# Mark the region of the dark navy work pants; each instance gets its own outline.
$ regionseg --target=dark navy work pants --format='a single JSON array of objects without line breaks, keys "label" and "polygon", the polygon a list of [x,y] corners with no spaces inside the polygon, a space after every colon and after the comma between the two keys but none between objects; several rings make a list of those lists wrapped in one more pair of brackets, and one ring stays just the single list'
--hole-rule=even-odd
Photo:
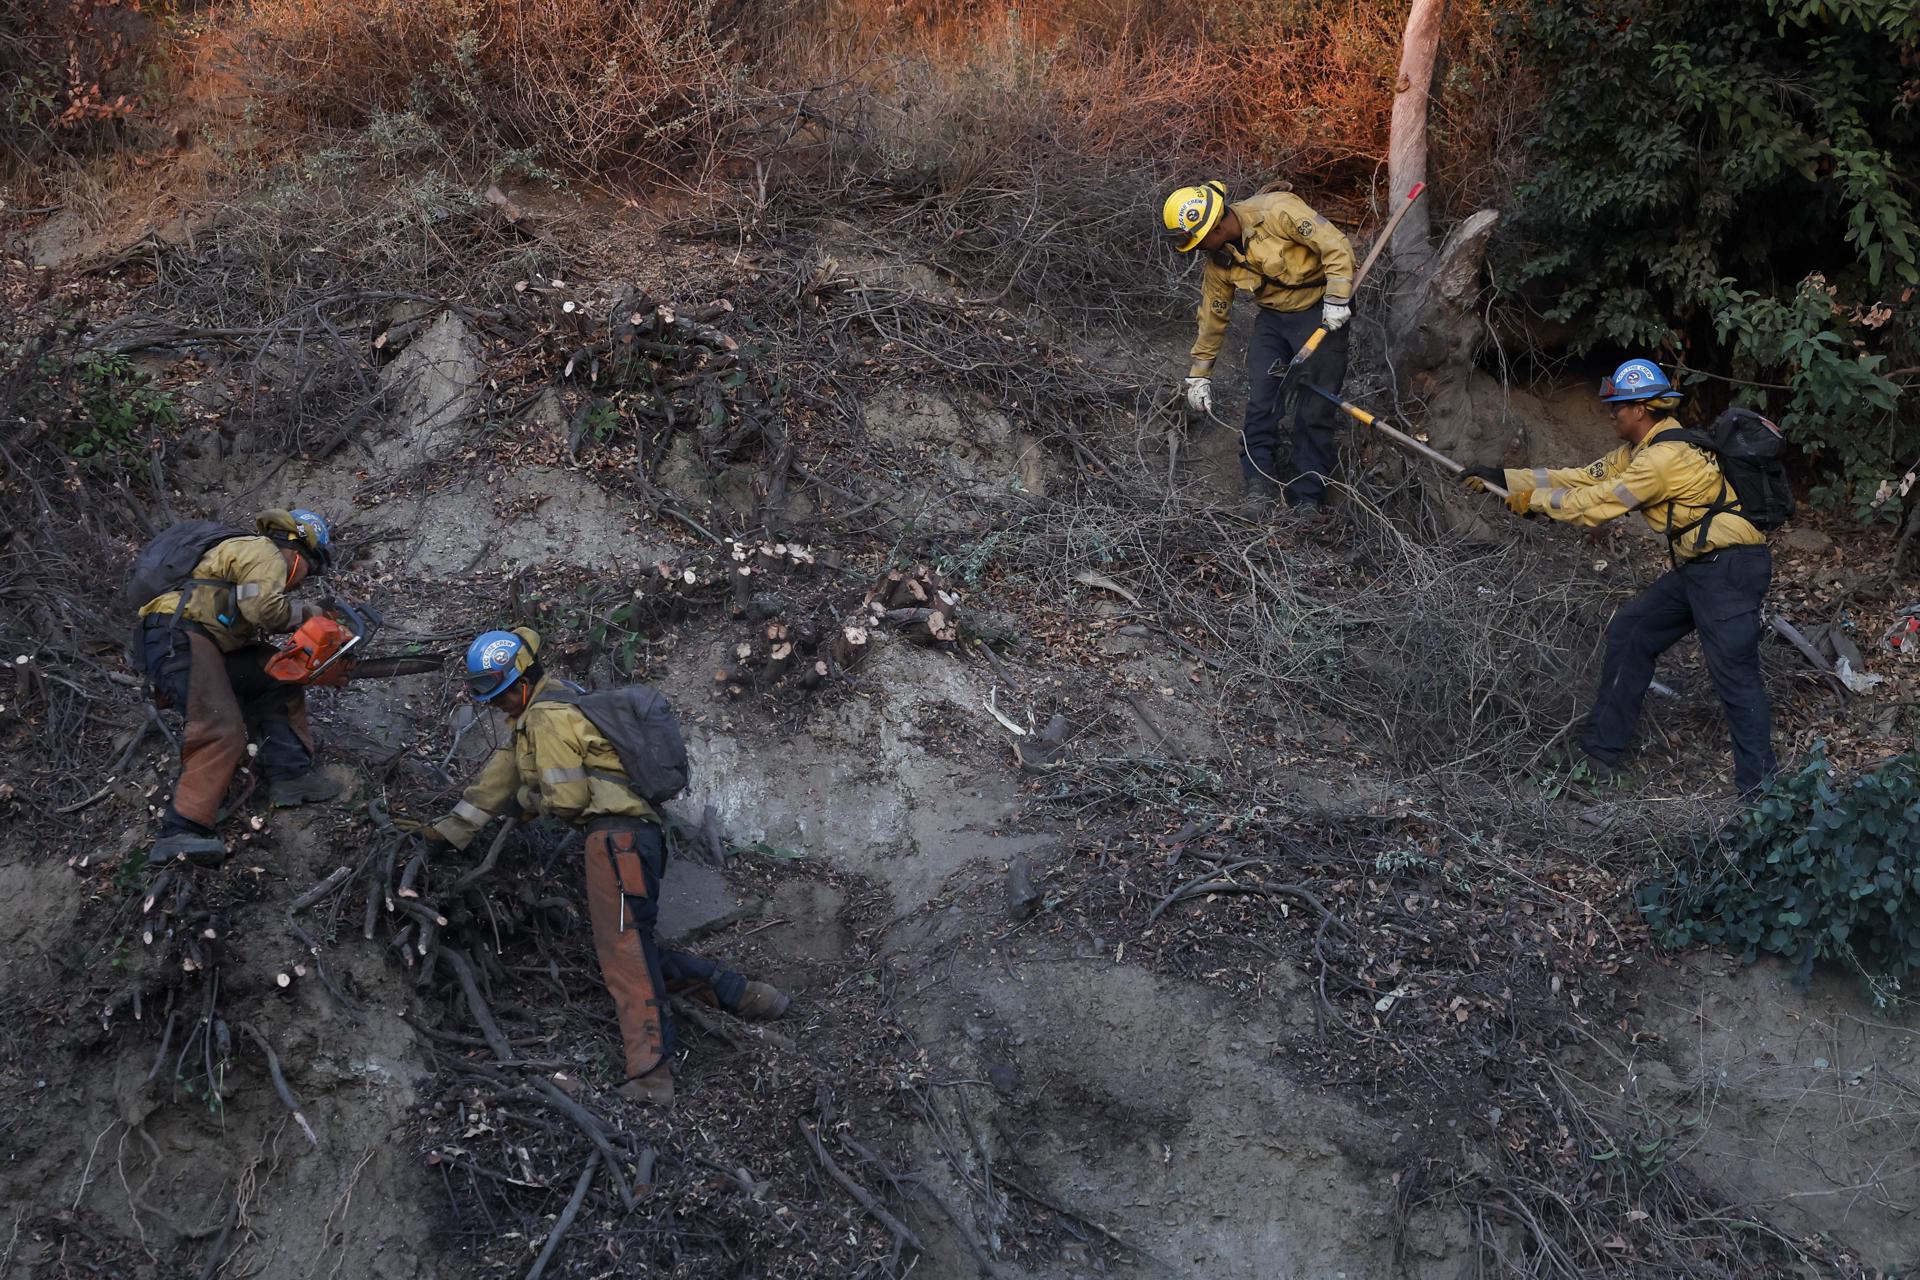
[{"label": "dark navy work pants", "polygon": [[1736,784],[1743,795],[1757,788],[1778,769],[1770,738],[1770,709],[1761,674],[1759,643],[1762,633],[1761,606],[1771,578],[1771,555],[1765,546],[1732,547],[1679,566],[1654,581],[1617,613],[1607,630],[1606,655],[1595,703],[1580,737],[1581,748],[1604,763],[1616,763],[1629,747],[1658,656],[1691,631],[1697,631],[1710,675],[1721,698],[1732,741]]},{"label": "dark navy work pants", "polygon": [[1248,353],[1248,391],[1241,462],[1244,475],[1250,479],[1262,475],[1283,484],[1289,505],[1320,505],[1324,500],[1325,478],[1332,476],[1337,456],[1338,408],[1305,388],[1310,382],[1337,393],[1344,379],[1348,356],[1348,328],[1329,333],[1295,379],[1290,460],[1280,462],[1280,418],[1286,406],[1281,402],[1279,374],[1320,324],[1321,308],[1317,306],[1302,312],[1288,313],[1257,307]]}]

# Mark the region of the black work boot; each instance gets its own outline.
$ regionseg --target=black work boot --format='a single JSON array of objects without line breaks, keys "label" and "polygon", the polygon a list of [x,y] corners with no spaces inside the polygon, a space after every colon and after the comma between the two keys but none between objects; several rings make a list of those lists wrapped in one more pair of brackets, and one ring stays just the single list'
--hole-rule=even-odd
[{"label": "black work boot", "polygon": [[670,1069],[664,1063],[644,1074],[629,1079],[615,1089],[619,1095],[635,1102],[664,1106],[672,1104],[675,1094],[675,1083]]},{"label": "black work boot", "polygon": [[1611,784],[1620,778],[1620,770],[1617,765],[1603,760],[1577,745],[1564,747],[1553,759],[1552,763],[1556,768],[1571,775],[1584,771],[1585,777],[1598,784]]},{"label": "black work boot", "polygon": [[1272,480],[1264,476],[1256,474],[1245,479],[1240,509],[1241,517],[1252,523],[1263,524],[1270,520],[1281,495],[1280,487]]},{"label": "black work boot", "polygon": [[291,778],[273,780],[270,784],[271,805],[275,808],[290,808],[312,803],[323,803],[338,798],[342,787],[317,768],[304,773]]},{"label": "black work boot", "polygon": [[731,1012],[743,1019],[760,1021],[773,1020],[783,1016],[791,1005],[790,997],[768,983],[757,981],[748,981],[739,1002]]}]

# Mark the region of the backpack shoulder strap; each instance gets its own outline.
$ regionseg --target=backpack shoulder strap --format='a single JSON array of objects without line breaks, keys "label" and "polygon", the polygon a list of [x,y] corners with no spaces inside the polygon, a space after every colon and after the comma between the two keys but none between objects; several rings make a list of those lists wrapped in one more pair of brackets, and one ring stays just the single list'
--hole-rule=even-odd
[{"label": "backpack shoulder strap", "polygon": [[1741,510],[1737,492],[1729,502],[1730,489],[1711,438],[1695,428],[1675,427],[1656,433],[1644,443],[1648,447],[1660,443],[1671,442],[1689,445],[1715,458],[1715,468],[1719,475],[1719,493],[1698,518],[1676,528],[1673,522],[1673,501],[1667,501],[1667,518],[1664,532],[1668,543],[1669,557],[1673,559],[1673,549],[1678,540],[1691,532],[1695,534],[1695,551],[1704,551],[1714,517],[1721,514],[1737,513]]}]

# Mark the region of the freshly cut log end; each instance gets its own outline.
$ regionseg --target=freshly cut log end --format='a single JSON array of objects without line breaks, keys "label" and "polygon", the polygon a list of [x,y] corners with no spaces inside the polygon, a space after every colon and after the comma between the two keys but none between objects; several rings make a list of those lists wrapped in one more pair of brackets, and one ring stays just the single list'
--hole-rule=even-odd
[{"label": "freshly cut log end", "polygon": [[851,670],[863,659],[870,648],[868,627],[858,622],[850,622],[843,626],[832,642],[831,655],[835,663],[843,670]]},{"label": "freshly cut log end", "polygon": [[783,642],[773,648],[763,673],[763,677],[767,684],[771,684],[783,679],[793,665],[794,651],[792,644]]}]

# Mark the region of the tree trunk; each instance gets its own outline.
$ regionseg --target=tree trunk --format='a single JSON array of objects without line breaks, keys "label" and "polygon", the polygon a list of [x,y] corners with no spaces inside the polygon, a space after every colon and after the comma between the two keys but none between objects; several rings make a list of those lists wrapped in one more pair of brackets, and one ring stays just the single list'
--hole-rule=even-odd
[{"label": "tree trunk", "polygon": [[1505,447],[1505,430],[1495,404],[1475,405],[1471,392],[1476,357],[1488,332],[1480,309],[1481,277],[1487,245],[1500,217],[1496,211],[1483,209],[1455,228],[1439,251],[1418,273],[1399,282],[1389,322],[1388,349],[1398,380],[1397,393],[1425,405],[1425,423],[1434,447],[1465,465],[1500,464]]},{"label": "tree trunk", "polygon": [[[1403,40],[1399,72],[1390,119],[1389,146],[1389,208],[1397,209],[1415,185],[1427,181],[1429,103],[1447,0],[1412,0]],[[1396,264],[1403,273],[1420,269],[1432,258],[1430,198],[1415,203],[1397,229],[1390,247]]]}]

